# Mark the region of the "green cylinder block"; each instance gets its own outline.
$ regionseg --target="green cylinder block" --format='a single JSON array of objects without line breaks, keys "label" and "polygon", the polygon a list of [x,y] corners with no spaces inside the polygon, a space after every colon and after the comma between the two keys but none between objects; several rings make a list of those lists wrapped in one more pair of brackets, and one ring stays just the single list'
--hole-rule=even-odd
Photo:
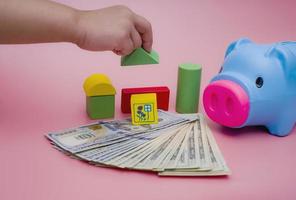
[{"label": "green cylinder block", "polygon": [[194,113],[198,112],[199,98],[200,89],[201,75],[202,70],[201,65],[197,64],[185,63],[179,65],[178,72],[177,96],[176,101],[176,111],[179,113]]}]

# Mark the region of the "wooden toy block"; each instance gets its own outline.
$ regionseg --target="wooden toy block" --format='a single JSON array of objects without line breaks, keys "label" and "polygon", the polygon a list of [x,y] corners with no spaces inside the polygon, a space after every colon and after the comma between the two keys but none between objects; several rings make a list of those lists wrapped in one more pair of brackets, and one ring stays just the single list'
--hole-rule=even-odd
[{"label": "wooden toy block", "polygon": [[90,76],[84,81],[84,83],[83,87],[87,96],[94,96],[109,95],[113,95],[116,93],[115,89],[112,84],[110,80],[106,75],[102,74],[94,74]]},{"label": "wooden toy block", "polygon": [[157,99],[157,108],[160,109],[164,110],[168,110],[169,106],[169,99],[170,91],[168,87],[164,86],[159,86],[161,87],[151,87],[131,88],[123,88],[121,91],[121,111],[124,113],[131,113],[130,100],[131,102],[131,95],[136,94],[155,93],[156,93]]},{"label": "wooden toy block", "polygon": [[91,119],[95,119],[112,118],[114,117],[115,98],[115,96],[113,95],[106,95],[104,96],[86,96],[86,108],[88,115]]},{"label": "wooden toy block", "polygon": [[179,113],[194,113],[198,112],[199,98],[200,88],[201,74],[202,70],[201,65],[188,63],[184,63],[179,65],[178,74],[177,94],[176,103],[176,111]]},{"label": "wooden toy block", "polygon": [[158,64],[159,62],[159,57],[158,53],[152,50],[150,53],[145,50],[142,48],[136,48],[131,54],[121,57],[121,66],[141,65],[150,64]]},{"label": "wooden toy block", "polygon": [[146,94],[135,94],[131,96],[131,108],[132,124],[135,125],[151,124],[155,124],[158,123],[158,118],[157,105],[156,94],[154,93],[148,93]]},{"label": "wooden toy block", "polygon": [[110,118],[114,116],[115,98],[116,91],[112,84],[110,80],[106,75],[102,74],[94,74],[90,76],[84,81],[83,87],[86,95],[86,110],[88,114],[88,115],[91,119],[95,119]]}]

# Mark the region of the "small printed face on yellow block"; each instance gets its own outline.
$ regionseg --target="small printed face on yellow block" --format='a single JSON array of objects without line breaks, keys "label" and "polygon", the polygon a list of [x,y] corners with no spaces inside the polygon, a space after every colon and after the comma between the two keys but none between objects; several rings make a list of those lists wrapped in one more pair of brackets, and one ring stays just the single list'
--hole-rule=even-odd
[{"label": "small printed face on yellow block", "polygon": [[137,125],[150,124],[154,124],[158,123],[157,103],[156,94],[154,93],[148,93],[146,94],[135,94],[131,96],[131,110],[132,120],[132,124]]}]

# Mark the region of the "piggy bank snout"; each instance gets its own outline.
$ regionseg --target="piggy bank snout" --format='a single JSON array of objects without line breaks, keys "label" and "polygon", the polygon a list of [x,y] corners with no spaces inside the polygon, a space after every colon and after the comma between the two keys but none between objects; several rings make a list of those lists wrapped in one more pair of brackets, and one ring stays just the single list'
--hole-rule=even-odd
[{"label": "piggy bank snout", "polygon": [[238,127],[243,125],[246,121],[248,117],[249,113],[249,99],[248,95],[242,87],[238,84],[232,81],[226,80],[219,80],[211,83],[207,86],[204,92],[203,97],[203,102],[205,111],[209,117],[214,121],[222,125],[230,127]]}]

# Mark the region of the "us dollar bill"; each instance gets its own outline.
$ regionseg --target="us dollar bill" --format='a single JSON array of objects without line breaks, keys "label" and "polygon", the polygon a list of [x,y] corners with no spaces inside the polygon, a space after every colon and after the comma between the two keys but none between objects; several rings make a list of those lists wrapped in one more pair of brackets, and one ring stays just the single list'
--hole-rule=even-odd
[{"label": "us dollar bill", "polygon": [[206,125],[207,142],[209,146],[210,151],[209,152],[210,160],[212,164],[212,168],[206,168],[186,169],[181,170],[177,169],[172,169],[163,171],[158,173],[159,176],[220,176],[229,175],[232,173],[231,172],[227,165],[219,148],[209,127],[207,126]]},{"label": "us dollar bill", "polygon": [[170,128],[176,125],[189,122],[193,118],[186,118],[179,115],[170,113],[160,110],[158,111],[159,119],[159,124],[135,126],[131,124],[131,119],[108,121],[103,121],[87,125],[56,132],[51,132],[45,136],[61,148],[72,153],[76,153],[87,150],[100,147],[109,145],[127,140],[134,137],[141,137],[141,134],[154,132],[155,131]]},{"label": "us dollar bill", "polygon": [[136,170],[154,171],[161,176],[206,176],[229,175],[230,171],[216,142],[214,137],[201,114],[175,114],[159,110],[159,123],[153,125],[133,126],[130,119],[107,121],[103,121],[61,131],[53,132],[46,135],[56,149],[73,158],[86,161],[94,165],[102,167],[125,168]]},{"label": "us dollar bill", "polygon": [[146,158],[151,154],[160,146],[171,137],[177,133],[178,131],[178,129],[174,130],[172,130],[168,132],[166,132],[159,137],[150,142],[145,145],[145,148],[141,148],[141,147],[136,150],[136,152],[129,152],[124,155],[121,158],[119,164],[117,161],[117,164],[121,167],[133,168],[136,165],[140,163],[143,163]]}]

